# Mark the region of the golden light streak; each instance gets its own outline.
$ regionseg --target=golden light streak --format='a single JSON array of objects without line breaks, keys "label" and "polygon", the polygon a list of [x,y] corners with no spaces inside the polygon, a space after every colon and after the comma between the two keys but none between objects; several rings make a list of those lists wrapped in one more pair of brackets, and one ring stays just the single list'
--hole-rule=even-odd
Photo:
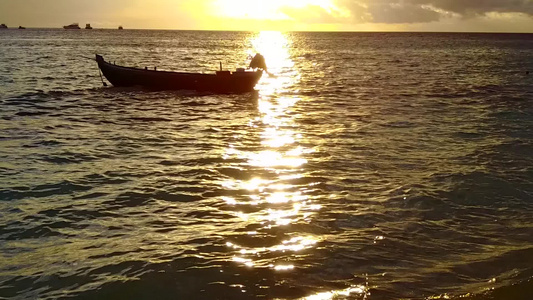
[{"label": "golden light streak", "polygon": [[307,163],[307,160],[302,158],[286,156],[281,153],[273,151],[268,150],[266,151],[262,151],[259,153],[249,155],[248,160],[251,165],[261,167],[277,167],[282,166],[293,167],[297,167]]},{"label": "golden light streak", "polygon": [[[286,240],[279,244],[269,247],[263,247],[249,248],[240,246],[230,242],[226,242],[226,246],[235,249],[239,253],[243,255],[251,254],[254,255],[258,253],[279,252],[284,252],[288,251],[297,252],[314,247],[319,241],[318,237],[310,236],[299,236],[293,238],[289,240]],[[242,262],[246,261],[240,257],[236,261]]]},{"label": "golden light streak", "polygon": [[[276,76],[266,76],[262,78],[259,88],[258,111],[259,115],[249,121],[248,126],[254,129],[260,139],[260,147],[240,149],[240,143],[229,144],[223,155],[224,159],[246,161],[245,166],[241,164],[237,167],[244,170],[264,169],[270,174],[277,174],[277,177],[266,179],[258,176],[247,180],[236,179],[220,182],[223,187],[234,192],[243,192],[240,198],[220,197],[225,203],[234,207],[231,214],[240,219],[244,226],[254,225],[257,231],[245,231],[246,236],[253,235],[255,240],[267,236],[274,227],[288,227],[296,223],[307,223],[311,221],[310,217],[317,213],[321,206],[312,202],[306,194],[308,188],[286,183],[292,179],[303,177],[304,165],[308,162],[304,155],[314,151],[298,144],[303,138],[294,119],[294,107],[300,99],[294,96],[279,96],[286,90],[291,90],[299,78],[299,72],[291,58],[289,51],[291,44],[288,35],[278,32],[261,32],[251,38],[252,48],[250,54],[260,52],[265,56],[269,70]],[[258,258],[265,254],[298,252],[315,247],[319,240],[311,235],[294,232],[291,238],[275,245],[258,247],[242,246],[229,242],[225,244],[234,251],[233,261],[248,267],[261,268],[269,268],[275,271],[290,271],[296,267],[286,262],[268,261]],[[310,186],[314,183],[309,183],[305,186]]]},{"label": "golden light streak", "polygon": [[290,270],[294,269],[294,265],[278,265],[273,268],[277,271],[283,271]]},{"label": "golden light streak", "polygon": [[303,300],[329,300],[336,299],[339,297],[348,297],[352,294],[357,294],[364,295],[368,293],[368,288],[364,286],[360,285],[362,286],[353,286],[346,289],[341,290],[337,290],[326,292],[319,293],[303,298]]}]

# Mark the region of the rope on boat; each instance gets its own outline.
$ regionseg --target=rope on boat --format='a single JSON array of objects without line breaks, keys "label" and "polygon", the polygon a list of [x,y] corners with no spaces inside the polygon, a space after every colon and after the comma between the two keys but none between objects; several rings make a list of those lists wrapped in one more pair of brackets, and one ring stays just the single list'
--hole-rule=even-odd
[{"label": "rope on boat", "polygon": [[107,83],[105,83],[105,81],[103,79],[102,74],[100,70],[101,69],[97,69],[99,70],[99,74],[103,85],[105,87],[107,87]]},{"label": "rope on boat", "polygon": [[94,58],[83,56],[79,56],[79,57],[87,59],[94,61],[96,61],[96,59]]},{"label": "rope on boat", "polygon": [[[103,80],[103,77],[100,69],[98,69],[100,78],[102,83],[104,87],[107,87],[107,83]],[[96,61],[96,59],[94,58],[84,56],[80,56],[81,58],[88,59],[94,61]]]}]

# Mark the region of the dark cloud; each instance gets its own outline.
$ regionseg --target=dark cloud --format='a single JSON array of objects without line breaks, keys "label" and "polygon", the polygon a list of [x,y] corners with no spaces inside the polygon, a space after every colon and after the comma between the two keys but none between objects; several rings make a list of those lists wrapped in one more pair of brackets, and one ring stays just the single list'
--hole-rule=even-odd
[{"label": "dark cloud", "polygon": [[398,5],[373,3],[368,6],[368,12],[372,17],[372,22],[377,23],[425,23],[439,20],[441,14],[429,8],[418,5],[408,4]]},{"label": "dark cloud", "polygon": [[407,2],[422,5],[430,5],[436,8],[466,16],[473,15],[481,15],[492,12],[507,13],[522,13],[530,15],[533,15],[533,0],[408,0]]},{"label": "dark cloud", "polygon": [[447,16],[454,15],[466,18],[470,17],[481,16],[491,12],[504,13],[518,13],[533,16],[533,0],[337,0],[339,6],[349,10],[353,18],[359,21],[378,23],[425,23],[437,21]]}]

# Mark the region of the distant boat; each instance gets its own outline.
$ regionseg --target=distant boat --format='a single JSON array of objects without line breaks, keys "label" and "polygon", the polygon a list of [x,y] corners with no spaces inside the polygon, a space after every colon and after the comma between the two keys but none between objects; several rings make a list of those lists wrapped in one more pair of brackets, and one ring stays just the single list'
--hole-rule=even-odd
[{"label": "distant boat", "polygon": [[26,27],[20,26],[19,25],[18,29],[26,29]]},{"label": "distant boat", "polygon": [[8,29],[8,27],[4,24],[0,24],[0,29]]},{"label": "distant boat", "polygon": [[73,24],[65,26],[62,27],[65,29],[82,29],[80,28],[78,23],[73,23]]},{"label": "distant boat", "polygon": [[90,24],[91,23],[87,23],[85,27],[85,29],[93,29]]},{"label": "distant boat", "polygon": [[119,66],[106,62],[102,56],[96,55],[96,61],[104,76],[116,87],[124,87],[139,86],[154,90],[188,90],[205,91],[217,93],[243,93],[253,91],[256,84],[262,76],[263,69],[259,68],[255,71],[246,71],[243,67],[234,72],[226,71],[218,71],[212,74],[161,71]]},{"label": "distant boat", "polygon": [[124,27],[120,26],[119,25],[118,30],[123,30],[123,28]]}]

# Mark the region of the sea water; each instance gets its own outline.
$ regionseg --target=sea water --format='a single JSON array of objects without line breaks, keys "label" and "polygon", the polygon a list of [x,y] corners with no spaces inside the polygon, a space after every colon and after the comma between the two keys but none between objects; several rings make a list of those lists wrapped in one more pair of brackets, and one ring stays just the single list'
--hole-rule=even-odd
[{"label": "sea water", "polygon": [[[0,299],[256,299],[471,299],[531,299],[533,271],[533,73],[533,35],[517,34],[232,32],[113,30],[74,31],[29,29],[0,31]],[[148,91],[138,88],[105,88],[93,57],[96,52],[115,64],[153,69],[212,73],[221,65],[228,70],[245,67],[256,52],[264,54],[271,76],[265,74],[253,93],[237,95],[201,94],[189,91]]]}]

